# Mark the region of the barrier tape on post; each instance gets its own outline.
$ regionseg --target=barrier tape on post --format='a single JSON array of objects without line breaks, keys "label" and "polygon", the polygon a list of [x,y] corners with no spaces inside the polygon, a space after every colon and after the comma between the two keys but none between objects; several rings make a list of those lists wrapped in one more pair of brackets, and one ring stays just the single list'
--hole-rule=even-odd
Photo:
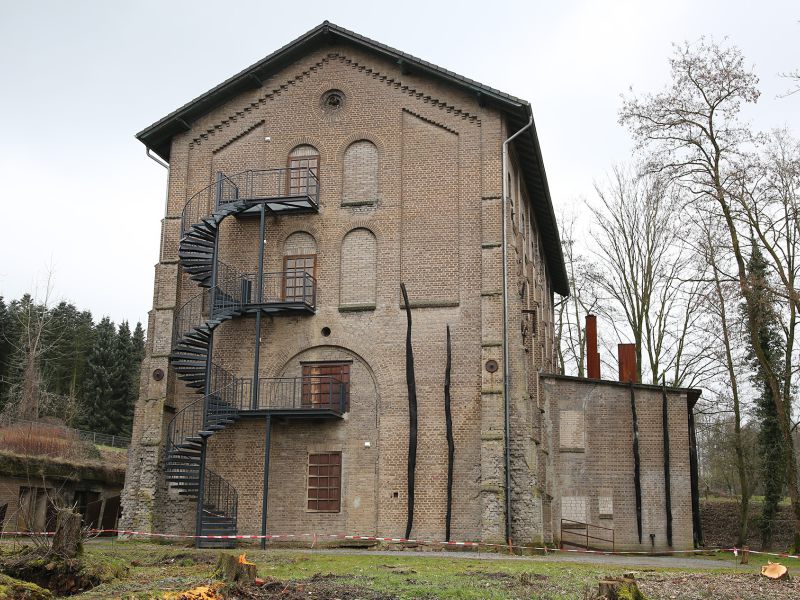
[{"label": "barrier tape on post", "polygon": [[[90,529],[89,533],[95,536],[103,534],[115,534],[119,536],[137,536],[162,539],[252,540],[285,541],[308,538],[314,548],[319,540],[334,539],[353,541],[366,541],[448,547],[469,548],[486,548],[505,549],[509,547],[525,551],[539,551],[546,555],[550,553],[583,554],[591,554],[613,556],[645,556],[717,553],[730,553],[737,557],[740,549],[736,547],[724,548],[710,548],[686,550],[667,550],[654,553],[643,551],[619,551],[559,548],[543,546],[535,546],[513,545],[475,541],[448,541],[393,537],[373,536],[350,534],[325,534],[317,533],[250,535],[245,534],[229,535],[212,535],[176,534],[113,529]],[[55,532],[0,532],[0,539],[6,536],[53,536]],[[800,559],[800,555],[752,550],[748,553],[783,558]]]}]

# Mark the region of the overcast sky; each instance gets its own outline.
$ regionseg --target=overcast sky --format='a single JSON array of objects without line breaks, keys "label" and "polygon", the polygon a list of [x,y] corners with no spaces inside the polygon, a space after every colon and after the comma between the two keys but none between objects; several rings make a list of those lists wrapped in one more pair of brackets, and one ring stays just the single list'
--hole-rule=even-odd
[{"label": "overcast sky", "polygon": [[630,156],[630,140],[617,122],[620,94],[632,86],[638,91],[652,90],[666,83],[671,43],[707,36],[724,37],[741,47],[761,78],[762,99],[747,116],[760,129],[786,126],[800,134],[800,94],[779,99],[789,84],[777,74],[800,67],[800,3],[793,1],[698,1],[468,2],[269,2],[209,1],[145,2],[0,0],[0,113],[4,121],[0,134],[0,295],[9,299],[44,286],[45,275],[52,266],[55,299],[67,299],[98,317],[145,321],[152,302],[153,266],[156,262],[167,172],[146,157],[144,148],[133,136],[138,131],[326,19],[384,43],[532,102],[555,209],[591,194],[593,181],[602,178],[609,166]]}]

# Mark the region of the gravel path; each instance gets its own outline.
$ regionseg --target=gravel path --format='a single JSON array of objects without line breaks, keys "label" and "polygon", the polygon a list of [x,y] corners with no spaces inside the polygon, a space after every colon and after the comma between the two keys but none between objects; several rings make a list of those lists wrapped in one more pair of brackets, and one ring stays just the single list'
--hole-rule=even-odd
[{"label": "gravel path", "polygon": [[567,562],[608,566],[687,569],[711,569],[736,568],[742,571],[758,571],[759,567],[752,565],[740,565],[737,559],[723,561],[697,557],[646,556],[642,555],[628,556],[554,552],[546,555],[526,556],[514,556],[501,553],[401,550],[380,550],[341,548],[337,549],[276,549],[272,552],[292,552],[330,554],[366,554],[386,556],[412,555],[416,558],[440,558],[453,559]]}]

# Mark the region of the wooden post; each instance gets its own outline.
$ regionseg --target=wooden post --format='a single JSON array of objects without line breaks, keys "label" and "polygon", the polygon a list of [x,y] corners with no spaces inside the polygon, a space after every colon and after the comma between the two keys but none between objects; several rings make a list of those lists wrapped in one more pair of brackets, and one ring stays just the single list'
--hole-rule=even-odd
[{"label": "wooden post", "polygon": [[749,562],[749,547],[745,545],[742,549],[742,553],[741,557],[740,564],[748,564]]}]

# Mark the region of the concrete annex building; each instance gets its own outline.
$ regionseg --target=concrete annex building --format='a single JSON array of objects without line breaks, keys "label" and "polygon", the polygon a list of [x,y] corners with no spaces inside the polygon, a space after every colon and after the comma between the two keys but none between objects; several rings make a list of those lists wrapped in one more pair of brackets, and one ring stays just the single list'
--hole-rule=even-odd
[{"label": "concrete annex building", "polygon": [[[692,497],[690,409],[696,392],[547,375],[554,371],[554,294],[569,294],[559,235],[529,103],[326,22],[137,134],[148,150],[169,163],[168,197],[141,385],[123,500],[122,527],[143,531],[213,534],[303,533],[405,536],[409,511],[409,490],[413,476],[413,537],[444,540],[448,508],[448,432],[453,440],[451,539],[530,543],[559,540],[565,518],[568,532],[601,547],[612,529],[616,548],[690,547],[699,533]],[[418,408],[411,411],[406,378],[406,316],[400,283],[408,288]],[[448,324],[451,332],[451,429],[444,413]],[[417,420],[415,465],[409,451],[413,415]],[[633,453],[634,427],[638,428],[637,460]]]}]

